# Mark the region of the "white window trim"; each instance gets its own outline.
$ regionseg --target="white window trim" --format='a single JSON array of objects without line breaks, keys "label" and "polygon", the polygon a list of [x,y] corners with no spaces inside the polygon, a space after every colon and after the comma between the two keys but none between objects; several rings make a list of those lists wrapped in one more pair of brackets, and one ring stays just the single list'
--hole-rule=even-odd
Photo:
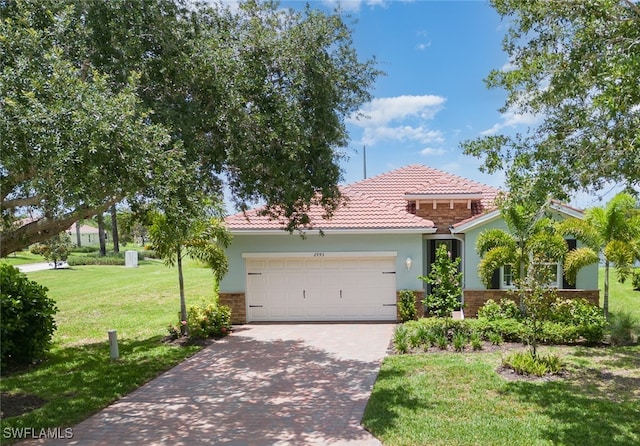
[{"label": "white window trim", "polygon": [[500,267],[500,289],[507,289],[507,290],[516,288],[514,283],[513,282],[513,271],[511,275],[512,277],[512,284],[510,285],[506,285],[505,282],[505,272],[504,270],[505,266],[501,266],[503,267]]}]

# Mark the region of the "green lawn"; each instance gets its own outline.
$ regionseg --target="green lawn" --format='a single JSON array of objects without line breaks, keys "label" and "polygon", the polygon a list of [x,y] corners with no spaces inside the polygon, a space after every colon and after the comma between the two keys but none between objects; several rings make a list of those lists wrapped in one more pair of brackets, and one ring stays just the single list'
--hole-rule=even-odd
[{"label": "green lawn", "polygon": [[[617,280],[617,276],[614,268],[610,268],[610,275],[609,308],[611,313],[616,313],[623,311],[632,313],[636,318],[640,319],[640,292],[634,291],[632,287],[631,278],[629,278],[621,285]],[[603,304],[604,282],[604,268],[599,268],[600,301],[601,308]]]},{"label": "green lawn", "polygon": [[412,445],[493,445],[526,446],[535,445],[618,446],[640,444],[640,346],[606,350],[599,348],[575,348],[563,352],[570,369],[569,377],[554,381],[508,381],[495,372],[500,363],[500,353],[444,353],[390,356],[384,361],[363,419],[363,424],[387,446]]},{"label": "green lawn", "polygon": [[5,258],[1,258],[0,261],[15,266],[25,264],[46,262],[46,260],[40,255],[33,254],[28,251],[20,251],[11,254]]},{"label": "green lawn", "polygon": [[[137,269],[118,266],[84,266],[61,270],[52,270],[29,273],[28,277],[49,288],[48,295],[56,301],[59,310],[56,316],[58,328],[54,337],[54,344],[46,360],[25,370],[2,377],[0,384],[1,392],[22,393],[37,396],[47,401],[44,406],[22,416],[3,419],[1,431],[8,427],[42,428],[71,426],[92,414],[193,354],[199,347],[175,347],[160,342],[167,333],[167,326],[178,322],[179,300],[177,270],[168,268],[159,262],[144,262]],[[187,304],[199,303],[201,297],[212,297],[214,281],[211,271],[187,261],[185,272]],[[118,333],[120,360],[114,362],[109,359],[108,329],[116,329]]]},{"label": "green lawn", "polygon": [[[561,379],[548,381],[509,381],[497,372],[503,353],[437,353],[391,356],[385,359],[363,418],[363,425],[387,446],[414,445],[524,445],[626,446],[640,443],[640,345],[629,347],[612,348],[562,347],[544,347],[543,352],[550,350],[563,356],[568,365],[568,374]],[[640,292],[633,291],[630,282],[619,284],[613,274],[610,286],[610,313],[628,311],[640,319]],[[602,285],[604,273],[601,269],[600,276]]]}]

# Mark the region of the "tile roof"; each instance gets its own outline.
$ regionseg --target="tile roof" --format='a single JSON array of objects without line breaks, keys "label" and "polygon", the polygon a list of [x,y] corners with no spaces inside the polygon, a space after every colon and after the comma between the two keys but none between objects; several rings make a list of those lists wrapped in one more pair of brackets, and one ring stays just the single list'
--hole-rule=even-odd
[{"label": "tile roof", "polygon": [[[492,208],[498,189],[432,168],[421,165],[410,165],[342,187],[341,192],[348,202],[335,211],[333,217],[328,220],[322,218],[323,210],[319,207],[313,207],[309,213],[312,223],[310,229],[337,230],[378,229],[382,230],[399,229],[424,229],[425,232],[434,227],[434,223],[430,220],[419,217],[407,211],[406,194],[482,194],[477,213]],[[271,230],[284,228],[284,223],[258,215],[258,210],[249,210],[246,214],[240,213],[227,217],[226,222],[229,230]]]}]

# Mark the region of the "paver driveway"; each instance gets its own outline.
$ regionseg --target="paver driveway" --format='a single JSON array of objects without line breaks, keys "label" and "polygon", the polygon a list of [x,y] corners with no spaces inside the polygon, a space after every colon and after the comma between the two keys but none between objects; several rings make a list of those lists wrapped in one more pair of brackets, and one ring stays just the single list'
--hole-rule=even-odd
[{"label": "paver driveway", "polygon": [[208,347],[176,367],[75,427],[73,440],[51,441],[47,444],[110,445],[199,445],[381,445],[378,441],[359,425],[381,362],[387,351],[393,330],[393,324],[266,324],[239,326],[232,335]]}]

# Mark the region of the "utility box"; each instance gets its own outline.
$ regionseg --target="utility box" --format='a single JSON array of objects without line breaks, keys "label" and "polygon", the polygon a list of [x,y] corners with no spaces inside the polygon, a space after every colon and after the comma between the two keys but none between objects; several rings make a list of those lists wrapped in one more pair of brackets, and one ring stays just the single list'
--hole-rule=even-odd
[{"label": "utility box", "polygon": [[128,267],[137,267],[138,265],[138,252],[136,251],[126,251],[125,254],[125,266]]}]

